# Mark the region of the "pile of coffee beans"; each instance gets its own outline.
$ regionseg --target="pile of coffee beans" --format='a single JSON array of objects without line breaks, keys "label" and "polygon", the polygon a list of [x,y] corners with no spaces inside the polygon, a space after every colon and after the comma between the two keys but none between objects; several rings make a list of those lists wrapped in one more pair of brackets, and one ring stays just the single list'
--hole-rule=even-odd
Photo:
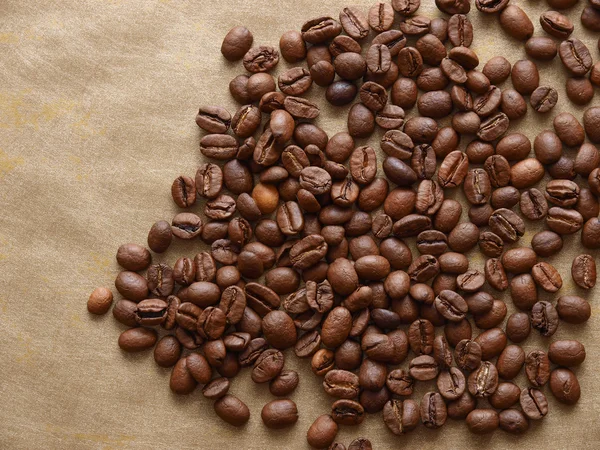
[{"label": "pile of coffee beans", "polygon": [[[516,129],[524,114],[547,114],[557,103],[558,93],[549,80],[542,80],[534,60],[549,61],[558,56],[569,75],[566,92],[573,104],[589,103],[600,83],[600,63],[594,64],[590,50],[574,34],[575,26],[564,14],[550,10],[539,17],[544,33],[533,37],[533,22],[514,0],[475,0],[476,13],[493,14],[509,37],[522,41],[529,58],[512,64],[500,55],[482,65],[471,47],[475,31],[469,19],[470,0],[435,0],[444,17],[431,19],[418,14],[420,0],[394,0],[373,5],[368,11],[348,6],[335,17],[317,17],[282,35],[278,46],[254,45],[253,34],[243,26],[231,29],[220,48],[227,61],[241,60],[246,71],[229,82],[230,95],[242,105],[233,114],[220,106],[201,106],[195,121],[204,132],[199,149],[206,159],[194,176],[181,175],[172,183],[172,200],[183,210],[169,221],[160,220],[151,227],[146,246],[124,243],[115,256],[122,269],[114,284],[121,297],[113,309],[115,319],[130,328],[119,335],[119,347],[129,353],[153,348],[157,365],[172,368],[170,387],[175,394],[190,394],[199,384],[220,418],[237,427],[249,421],[250,409],[229,391],[232,379],[247,366],[255,383],[267,383],[275,399],[264,406],[260,415],[267,428],[291,427],[298,419],[298,408],[288,397],[299,384],[299,373],[285,368],[285,349],[311,361],[312,372],[323,379],[323,391],[336,400],[308,429],[307,442],[315,448],[346,449],[334,441],[340,425],[359,425],[367,414],[382,411],[385,427],[399,436],[419,427],[440,428],[448,419],[464,419],[469,430],[480,435],[499,429],[516,434],[527,432],[530,421],[542,419],[549,411],[546,392],[565,404],[577,403],[581,389],[573,369],[585,361],[585,346],[576,340],[551,340],[561,323],[583,324],[590,318],[590,304],[577,294],[562,292],[564,277],[570,276],[581,294],[596,284],[596,259],[586,251],[573,260],[571,274],[561,273],[546,259],[562,252],[564,238],[578,233],[583,249],[600,249],[600,144],[600,107],[589,107],[580,120],[568,112],[555,115],[553,127],[532,138]],[[325,99],[333,106],[350,105],[346,130],[331,136],[312,122],[320,115],[319,105],[303,97],[313,84],[322,87]],[[152,263],[152,253],[166,253],[173,239],[202,241],[211,248],[192,256],[180,256],[172,266]],[[107,312],[112,302],[112,291],[100,287],[93,292],[87,306],[95,315]],[[590,0],[581,15],[582,26],[600,32],[600,1]],[[532,331],[548,339],[545,347],[527,352],[520,346]],[[366,141],[378,127],[385,131],[379,144],[385,159]],[[433,388],[420,399],[411,399],[415,385],[429,383]],[[495,297],[507,290],[517,311],[508,317],[507,303]],[[475,248],[486,258],[481,268],[473,267],[474,259],[465,255]],[[574,6],[577,0],[547,0],[556,10]],[[526,241],[527,230],[536,221],[547,228]],[[296,66],[272,77],[280,58]],[[371,449],[370,441],[360,438],[347,448]],[[528,384],[518,386],[512,381],[524,371]],[[513,88],[496,87],[510,78]],[[563,149],[577,149],[573,158]]]}]

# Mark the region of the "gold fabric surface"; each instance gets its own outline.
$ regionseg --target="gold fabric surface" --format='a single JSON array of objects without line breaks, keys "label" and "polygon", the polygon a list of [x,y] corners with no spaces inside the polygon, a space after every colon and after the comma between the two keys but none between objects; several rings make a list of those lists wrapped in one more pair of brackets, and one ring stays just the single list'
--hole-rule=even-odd
[{"label": "gold fabric surface", "polygon": [[[145,243],[149,227],[158,219],[170,220],[177,210],[170,196],[171,181],[181,174],[194,175],[203,158],[197,147],[201,133],[193,120],[200,104],[224,105],[233,114],[237,106],[227,91],[230,79],[244,71],[242,64],[225,62],[219,51],[223,36],[232,26],[244,24],[253,32],[255,45],[278,45],[279,36],[288,29],[299,29],[307,19],[325,14],[336,17],[346,1],[282,0],[44,0],[4,0],[0,5],[0,269],[0,445],[2,449],[269,449],[307,449],[305,433],[316,416],[328,412],[332,400],[322,391],[321,380],[310,372],[310,361],[298,359],[288,350],[286,366],[301,372],[300,385],[291,397],[298,404],[300,419],[294,427],[279,431],[266,430],[260,419],[261,406],[273,399],[266,385],[254,385],[247,369],[232,381],[231,391],[249,405],[252,419],[240,430],[221,421],[198,389],[186,398],[173,395],[168,386],[170,370],[157,367],[150,351],[132,355],[119,351],[117,337],[124,328],[109,315],[94,318],[86,310],[87,297],[96,286],[112,287],[119,269],[113,256],[122,242]],[[600,318],[596,288],[587,294],[579,291],[570,278],[571,260],[581,251],[578,235],[566,237],[564,251],[548,260],[558,268],[565,282],[560,294],[577,293],[591,300],[593,317],[581,327],[561,323],[555,337],[541,340],[534,330],[524,349],[543,348],[556,339],[573,338],[585,343],[587,359],[576,371],[583,394],[577,406],[560,405],[545,387],[551,412],[521,437],[499,431],[484,437],[470,435],[464,422],[449,421],[434,432],[423,427],[401,438],[386,429],[380,414],[371,415],[358,427],[342,427],[337,439],[347,445],[356,437],[367,436],[376,448],[547,448],[600,449]],[[483,64],[494,55],[503,55],[513,63],[526,56],[522,44],[504,35],[495,16],[482,15],[473,7],[470,16],[476,31],[473,47]],[[561,100],[550,115],[537,115],[530,107],[526,119],[510,126],[533,139],[539,131],[552,127],[552,117],[560,111],[572,111],[581,120],[583,109],[568,102],[564,88],[565,74],[558,56],[553,62],[540,63],[542,84],[556,85]],[[334,109],[325,102],[323,89],[314,85],[308,95],[324,108],[316,123],[331,135],[345,129],[346,108]],[[583,0],[569,12],[579,36],[598,61],[597,34],[586,31],[579,22]],[[173,264],[180,255],[192,256],[203,247],[201,242],[176,242],[167,253],[153,259]],[[543,0],[522,2],[540,35],[539,14],[549,8]],[[433,0],[422,0],[421,15],[438,16]],[[469,255],[472,267],[483,269],[484,258],[475,250]],[[527,246],[541,224],[531,224],[520,243]],[[423,382],[413,397],[418,400],[436,384]],[[374,0],[354,0],[350,3],[368,11]],[[379,131],[368,141],[379,151]],[[508,295],[496,294],[507,301],[510,313],[515,311]],[[281,59],[275,74],[290,66]],[[541,298],[555,299],[559,296],[540,294]],[[593,104],[600,105],[598,88]],[[523,373],[517,383],[526,386]],[[191,209],[201,211],[201,202]]]}]

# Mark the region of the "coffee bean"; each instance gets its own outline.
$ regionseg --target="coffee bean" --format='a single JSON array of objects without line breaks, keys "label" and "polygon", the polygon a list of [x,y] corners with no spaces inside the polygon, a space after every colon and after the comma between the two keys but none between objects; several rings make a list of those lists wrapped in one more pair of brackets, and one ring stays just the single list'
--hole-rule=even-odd
[{"label": "coffee bean", "polygon": [[533,35],[534,29],[532,22],[524,11],[516,5],[509,5],[500,13],[500,25],[507,34],[512,37],[519,40],[527,40]]},{"label": "coffee bean", "polygon": [[521,391],[520,404],[524,414],[530,419],[534,420],[538,420],[544,417],[548,412],[548,405],[547,400],[543,392],[535,388],[528,388]]},{"label": "coffee bean", "polygon": [[248,421],[251,413],[245,403],[244,403],[236,397],[228,394],[217,400],[214,404],[214,408],[216,413],[221,419],[230,424],[237,427],[243,426]]},{"label": "coffee bean", "polygon": [[487,361],[484,361],[479,368],[470,374],[468,380],[468,385],[469,391],[474,397],[484,398],[488,397],[494,393],[498,385],[498,373],[495,365]]},{"label": "coffee bean", "polygon": [[444,398],[451,401],[457,399],[465,392],[466,386],[466,380],[462,372],[457,367],[453,367],[448,370],[442,371],[437,379],[437,386],[440,393]]},{"label": "coffee bean", "polygon": [[501,429],[509,433],[514,434],[521,434],[526,432],[529,427],[529,423],[527,417],[520,410],[514,409],[507,409],[499,412],[499,425]]},{"label": "coffee bean", "polygon": [[468,414],[476,408],[476,399],[467,391],[462,395],[459,399],[449,402],[447,406],[447,413],[449,417],[455,420],[465,420]]},{"label": "coffee bean", "polygon": [[589,50],[583,42],[575,38],[570,38],[560,43],[559,50],[559,55],[564,66],[571,75],[578,76],[583,76],[591,69],[593,62]]},{"label": "coffee bean", "polygon": [[403,435],[415,429],[418,425],[420,419],[419,408],[418,404],[412,400],[398,400],[392,399],[385,404],[383,411],[383,418],[384,422],[390,431],[396,435]]},{"label": "coffee bean", "polygon": [[103,287],[98,287],[91,293],[87,303],[87,308],[89,312],[93,314],[100,315],[105,314],[109,310],[113,300],[113,296],[112,292],[108,289]]},{"label": "coffee bean", "polygon": [[546,353],[546,352],[539,350],[535,350],[528,353],[525,362],[525,369],[528,380],[534,387],[542,387],[548,382],[550,375],[550,362]]},{"label": "coffee bean", "polygon": [[531,313],[531,323],[532,327],[538,330],[542,336],[552,336],[556,331],[558,327],[558,320],[559,316],[556,308],[550,303],[545,301],[541,301],[534,304]]},{"label": "coffee bean", "polygon": [[447,418],[447,412],[446,405],[442,397],[439,393],[430,392],[425,394],[421,402],[420,406],[421,420],[426,427],[434,429],[443,426]]},{"label": "coffee bean", "polygon": [[583,117],[583,123],[585,131],[589,139],[594,143],[600,143],[600,133],[597,128],[600,121],[600,108],[596,107],[593,107],[586,110]]},{"label": "coffee bean", "polygon": [[573,261],[571,268],[571,274],[574,282],[580,287],[586,289],[590,289],[596,285],[596,266],[594,258],[591,255],[583,254],[576,257]]},{"label": "coffee bean", "polygon": [[246,27],[240,26],[236,26],[229,31],[222,42],[221,48],[221,52],[226,59],[233,61],[241,59],[251,47],[253,40],[253,35]]},{"label": "coffee bean", "polygon": [[577,377],[571,370],[564,368],[558,368],[553,370],[550,376],[550,389],[555,398],[560,402],[570,405],[577,403],[580,397],[580,386]]},{"label": "coffee bean", "polygon": [[499,426],[499,415],[494,409],[475,409],[469,413],[466,419],[466,423],[469,431],[475,434],[487,434],[496,430]]},{"label": "coffee bean", "polygon": [[385,3],[380,2],[375,4],[369,9],[368,16],[368,22],[370,27],[375,31],[379,33],[389,30],[392,26],[394,19],[394,11],[392,5]]},{"label": "coffee bean", "polygon": [[261,417],[263,422],[267,428],[275,429],[279,429],[291,426],[298,421],[298,411],[296,405],[292,400],[286,399],[278,399],[265,404],[261,412]]},{"label": "coffee bean", "polygon": [[478,367],[481,361],[481,348],[478,343],[469,339],[462,339],[456,346],[454,355],[457,366],[462,370],[473,371]]},{"label": "coffee bean", "polygon": [[357,402],[353,400],[341,399],[333,403],[331,417],[337,424],[346,425],[359,425],[364,419],[364,408]]},{"label": "coffee bean", "polygon": [[589,302],[580,297],[572,295],[568,295],[559,297],[556,307],[556,311],[559,318],[568,323],[579,324],[586,322],[589,318],[591,314],[591,308]]},{"label": "coffee bean", "polygon": [[518,386],[512,383],[508,382],[499,383],[497,388],[495,392],[489,398],[490,405],[498,409],[507,409],[515,405],[519,401],[521,390]]}]

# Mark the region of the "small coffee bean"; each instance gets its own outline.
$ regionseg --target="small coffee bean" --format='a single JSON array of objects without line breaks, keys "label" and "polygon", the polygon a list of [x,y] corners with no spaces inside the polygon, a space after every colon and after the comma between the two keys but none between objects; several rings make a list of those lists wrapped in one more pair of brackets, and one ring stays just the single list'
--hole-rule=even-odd
[{"label": "small coffee bean", "polygon": [[361,404],[353,400],[341,399],[333,403],[332,408],[331,416],[336,424],[347,425],[357,425],[363,422],[365,413]]},{"label": "small coffee bean", "polygon": [[383,409],[383,418],[384,422],[390,431],[396,435],[403,435],[415,429],[418,425],[420,418],[418,403],[412,400],[400,400],[392,399],[387,402]]},{"label": "small coffee bean", "polygon": [[526,313],[520,312],[511,314],[507,322],[506,329],[506,333],[508,337],[512,342],[519,343],[525,340],[529,336],[531,327],[528,315]]}]

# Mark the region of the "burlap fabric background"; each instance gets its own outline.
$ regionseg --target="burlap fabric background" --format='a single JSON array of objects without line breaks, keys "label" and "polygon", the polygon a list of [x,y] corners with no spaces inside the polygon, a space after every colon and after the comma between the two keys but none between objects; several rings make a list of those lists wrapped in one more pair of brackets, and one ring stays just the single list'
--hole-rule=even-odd
[{"label": "burlap fabric background", "polygon": [[[244,71],[241,64],[227,63],[218,52],[222,38],[233,25],[245,24],[254,32],[255,44],[275,44],[286,29],[298,29],[310,16],[337,15],[346,1],[282,0],[197,0],[4,0],[0,7],[0,274],[0,449],[100,448],[306,449],[305,432],[316,416],[328,411],[331,402],[309,369],[309,361],[297,360],[289,350],[286,366],[301,372],[301,384],[292,397],[298,404],[301,417],[295,427],[276,432],[267,430],[260,421],[261,406],[272,399],[266,386],[252,384],[247,370],[233,381],[231,391],[249,404],[253,416],[246,427],[236,430],[215,417],[211,403],[198,392],[186,397],[173,396],[168,387],[170,370],[157,367],[150,352],[130,356],[118,350],[117,337],[124,328],[110,316],[90,317],[85,307],[88,294],[98,285],[111,286],[119,269],[113,257],[119,244],[126,242],[145,243],[148,229],[155,220],[170,219],[176,210],[170,196],[171,181],[180,174],[193,175],[201,161],[198,145],[200,132],[193,120],[199,104],[221,104],[233,112],[237,109],[226,88],[230,78]],[[369,436],[377,450],[407,446],[422,448],[600,448],[600,320],[596,290],[589,293],[593,315],[585,326],[561,325],[552,340],[573,337],[584,342],[589,357],[576,372],[582,385],[582,398],[575,407],[560,406],[547,390],[551,413],[520,438],[499,431],[483,438],[468,434],[464,422],[449,421],[442,429],[433,432],[422,427],[405,437],[395,437],[384,427],[380,414],[369,416],[359,428],[343,427],[337,438],[347,444],[357,436]],[[476,28],[474,47],[483,63],[499,53],[513,62],[525,57],[522,44],[504,36],[494,16],[484,16],[474,9],[470,16]],[[566,100],[562,67],[559,59],[542,65],[542,83],[557,85],[561,100],[554,112],[570,110],[580,119],[583,111]],[[313,85],[309,95],[324,107],[317,124],[331,134],[345,129],[345,109],[333,109],[324,102],[323,89]],[[567,237],[563,253],[550,259],[566,280],[561,293],[576,292],[570,277],[570,261],[579,251],[579,236]],[[552,115],[539,116],[530,109],[526,119],[512,126],[532,138],[540,131],[551,126]],[[583,39],[598,60],[597,36],[583,30],[578,19],[583,0],[570,14],[577,28],[575,35]],[[178,256],[195,254],[203,245],[178,243],[156,261],[174,262]],[[523,2],[541,36],[538,15],[548,8],[543,0]],[[438,15],[432,0],[422,0],[421,14]],[[534,332],[525,349],[548,347]],[[483,258],[472,252],[472,266],[482,268]],[[366,11],[373,0],[352,1]],[[535,226],[520,241],[528,246]],[[435,385],[420,386],[416,399]],[[369,140],[377,150],[379,134]],[[277,72],[289,67],[283,60]]]}]

